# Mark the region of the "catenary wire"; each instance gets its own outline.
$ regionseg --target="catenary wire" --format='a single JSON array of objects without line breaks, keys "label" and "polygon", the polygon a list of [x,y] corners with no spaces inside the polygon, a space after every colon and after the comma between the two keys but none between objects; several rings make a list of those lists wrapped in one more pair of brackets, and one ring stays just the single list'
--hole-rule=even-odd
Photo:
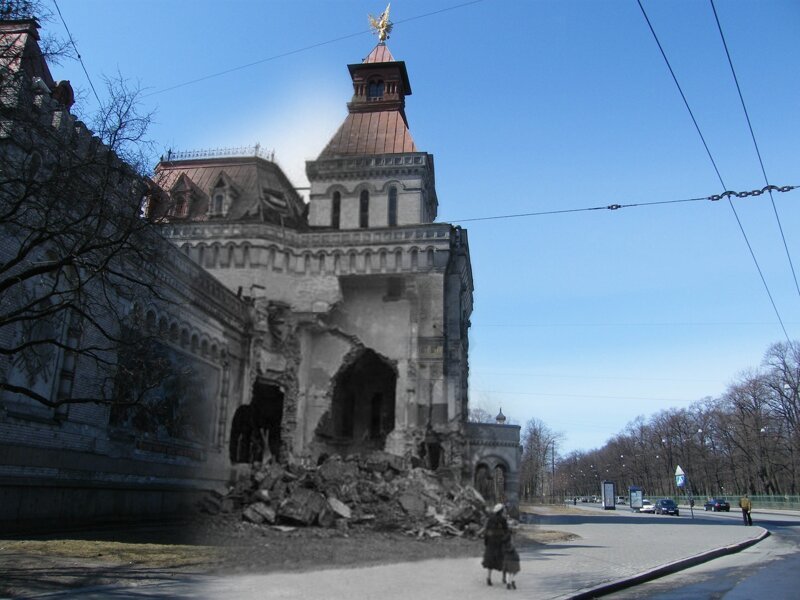
[{"label": "catenary wire", "polygon": [[[697,132],[704,146],[722,187],[727,188],[717,166],[691,108],[681,87],[657,35],[641,1],[636,0],[665,62],[690,116]],[[730,207],[741,232],[769,299],[787,341],[792,342],[785,327],[784,323],[765,278],[743,226],[740,218],[730,197],[728,197]]]},{"label": "catenary wire", "polygon": [[[721,25],[715,5],[714,0],[710,0],[711,5],[722,42],[736,87],[749,130],[764,179],[766,186],[769,182],[760,150],[754,132],[752,124],[735,70],[725,37],[722,30]],[[798,295],[800,295],[800,288],[797,277],[780,218],[774,200],[771,189],[769,193],[772,206],[791,271],[793,279]]]},{"label": "catenary wire", "polygon": [[[191,85],[268,62],[348,39],[370,33],[372,29],[368,29],[316,43],[237,66],[180,83],[142,95],[142,99]],[[460,4],[400,20],[393,22],[394,25],[405,23],[424,18],[476,4],[486,0],[472,0]]]},{"label": "catenary wire", "polygon": [[763,189],[741,192],[727,191],[723,193],[704,197],[623,204],[613,204],[579,208],[532,212],[459,219],[448,219],[448,222],[457,223],[472,222],[505,219],[529,217],[550,215],[603,210],[618,210],[624,208],[628,208],[705,201],[717,201],[723,198],[731,198],[735,197],[742,198],[750,196],[759,196],[769,191],[787,192],[796,189],[800,186],[767,186]]},{"label": "catenary wire", "polygon": [[64,26],[68,36],[70,43],[75,51],[78,59],[85,74],[94,95],[99,105],[103,105],[101,101],[82,58],[81,54],[78,50],[72,35],[67,25],[58,5],[57,0],[53,0],[53,3]]}]

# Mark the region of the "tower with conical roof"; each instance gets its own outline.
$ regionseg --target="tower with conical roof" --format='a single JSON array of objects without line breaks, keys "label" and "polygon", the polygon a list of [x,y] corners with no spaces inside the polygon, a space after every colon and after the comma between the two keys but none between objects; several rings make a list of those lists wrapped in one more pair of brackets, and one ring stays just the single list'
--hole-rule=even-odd
[{"label": "tower with conical roof", "polygon": [[435,188],[433,155],[418,151],[410,132],[405,111],[405,98],[412,93],[405,62],[395,60],[385,42],[379,42],[362,62],[348,66],[353,85],[353,94],[346,118],[315,161],[307,161],[307,175],[311,184],[309,223],[312,227],[331,229],[368,229],[430,223],[436,218],[438,205]]}]

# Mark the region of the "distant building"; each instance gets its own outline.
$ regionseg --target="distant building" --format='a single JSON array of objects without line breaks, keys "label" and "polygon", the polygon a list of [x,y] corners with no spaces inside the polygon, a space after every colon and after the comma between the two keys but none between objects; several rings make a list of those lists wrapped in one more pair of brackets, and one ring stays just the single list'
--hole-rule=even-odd
[{"label": "distant building", "polygon": [[[3,489],[23,480],[46,481],[34,469],[43,463],[62,464],[38,453],[76,447],[71,464],[50,469],[52,482],[83,489],[104,485],[152,494],[160,486],[191,490],[228,478],[231,466],[259,461],[269,454],[279,459],[316,461],[321,455],[388,451],[465,481],[483,478],[487,469],[506,488],[487,495],[515,503],[519,464],[519,426],[467,424],[468,329],[474,297],[467,233],[461,228],[438,222],[433,155],[418,150],[409,131],[404,106],[411,89],[406,67],[380,42],[363,62],[348,66],[355,90],[344,122],[317,159],[305,165],[312,190],[306,204],[280,169],[260,148],[167,154],[157,165],[147,198],[146,215],[176,247],[157,268],[173,302],[138,302],[139,327],[160,340],[154,350],[177,364],[191,364],[176,411],[184,416],[198,402],[204,425],[191,428],[170,427],[144,419],[136,408],[80,407],[54,424],[46,414],[33,421],[15,408],[19,400],[0,390],[0,464]],[[77,127],[65,107],[46,97],[40,104],[72,129]],[[23,34],[35,53],[35,27]],[[9,377],[14,368],[0,362],[0,377]],[[71,147],[82,143],[79,136],[61,141]],[[20,35],[6,24],[2,35]],[[17,449],[4,445],[13,439]]]}]

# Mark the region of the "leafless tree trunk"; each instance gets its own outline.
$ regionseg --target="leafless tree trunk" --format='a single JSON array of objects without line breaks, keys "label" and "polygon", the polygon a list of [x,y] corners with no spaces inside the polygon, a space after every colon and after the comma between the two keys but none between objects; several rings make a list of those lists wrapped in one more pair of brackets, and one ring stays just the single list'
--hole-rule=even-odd
[{"label": "leafless tree trunk", "polygon": [[[38,48],[35,22],[16,21],[3,30],[0,47],[0,390],[5,398],[25,399],[55,409],[65,404],[93,402],[136,403],[161,384],[169,366],[152,352],[152,336],[141,327],[143,307],[148,303],[169,303],[157,268],[169,245],[141,215],[143,198],[148,194],[146,167],[152,146],[145,137],[152,115],[140,111],[140,91],[120,77],[106,80],[106,100],[93,120],[95,135],[69,111],[73,96],[68,85],[55,83]],[[58,382],[65,371],[93,378],[93,385]],[[12,17],[11,8],[28,10],[42,6],[37,2],[4,2],[0,8]]]}]

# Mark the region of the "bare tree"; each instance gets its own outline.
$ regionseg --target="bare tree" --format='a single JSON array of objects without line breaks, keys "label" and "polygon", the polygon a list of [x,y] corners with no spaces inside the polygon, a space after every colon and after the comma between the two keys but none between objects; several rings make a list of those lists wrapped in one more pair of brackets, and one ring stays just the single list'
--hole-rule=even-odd
[{"label": "bare tree", "polygon": [[489,411],[482,407],[476,407],[468,409],[468,421],[475,423],[495,423],[495,417],[493,417]]},{"label": "bare tree", "polygon": [[[142,201],[149,191],[144,168],[152,146],[145,137],[152,115],[141,111],[140,90],[119,77],[106,80],[106,99],[93,121],[97,136],[69,111],[75,96],[67,82],[54,82],[38,44],[38,24],[32,20],[4,21],[0,43],[0,272],[0,388],[7,398],[32,401],[54,409],[68,403],[121,401],[135,404],[160,385],[168,365],[152,351],[152,339],[139,327],[144,303],[171,301],[164,296],[157,266],[167,250],[167,243],[141,215]],[[15,9],[37,9],[39,2],[19,2]],[[81,372],[81,381],[62,376]]]},{"label": "bare tree", "polygon": [[562,436],[554,432],[542,421],[536,418],[531,418],[525,425],[522,435],[522,447],[523,451],[520,472],[521,495],[523,499],[530,500],[538,497],[544,500],[548,492],[551,497],[555,497],[555,468],[557,457],[557,451],[556,447]]},{"label": "bare tree", "polygon": [[[572,489],[583,490],[600,479],[615,480],[621,489],[629,485],[642,486],[647,494],[674,495],[690,491],[695,495],[717,496],[747,492],[755,494],[797,494],[798,477],[800,402],[797,391],[800,380],[800,345],[793,343],[776,343],[768,349],[760,368],[745,372],[718,398],[705,397],[686,408],[662,410],[648,418],[638,417],[599,449],[571,454],[559,462],[559,480]],[[689,489],[680,490],[675,487],[674,473],[678,464],[688,473]]]}]

